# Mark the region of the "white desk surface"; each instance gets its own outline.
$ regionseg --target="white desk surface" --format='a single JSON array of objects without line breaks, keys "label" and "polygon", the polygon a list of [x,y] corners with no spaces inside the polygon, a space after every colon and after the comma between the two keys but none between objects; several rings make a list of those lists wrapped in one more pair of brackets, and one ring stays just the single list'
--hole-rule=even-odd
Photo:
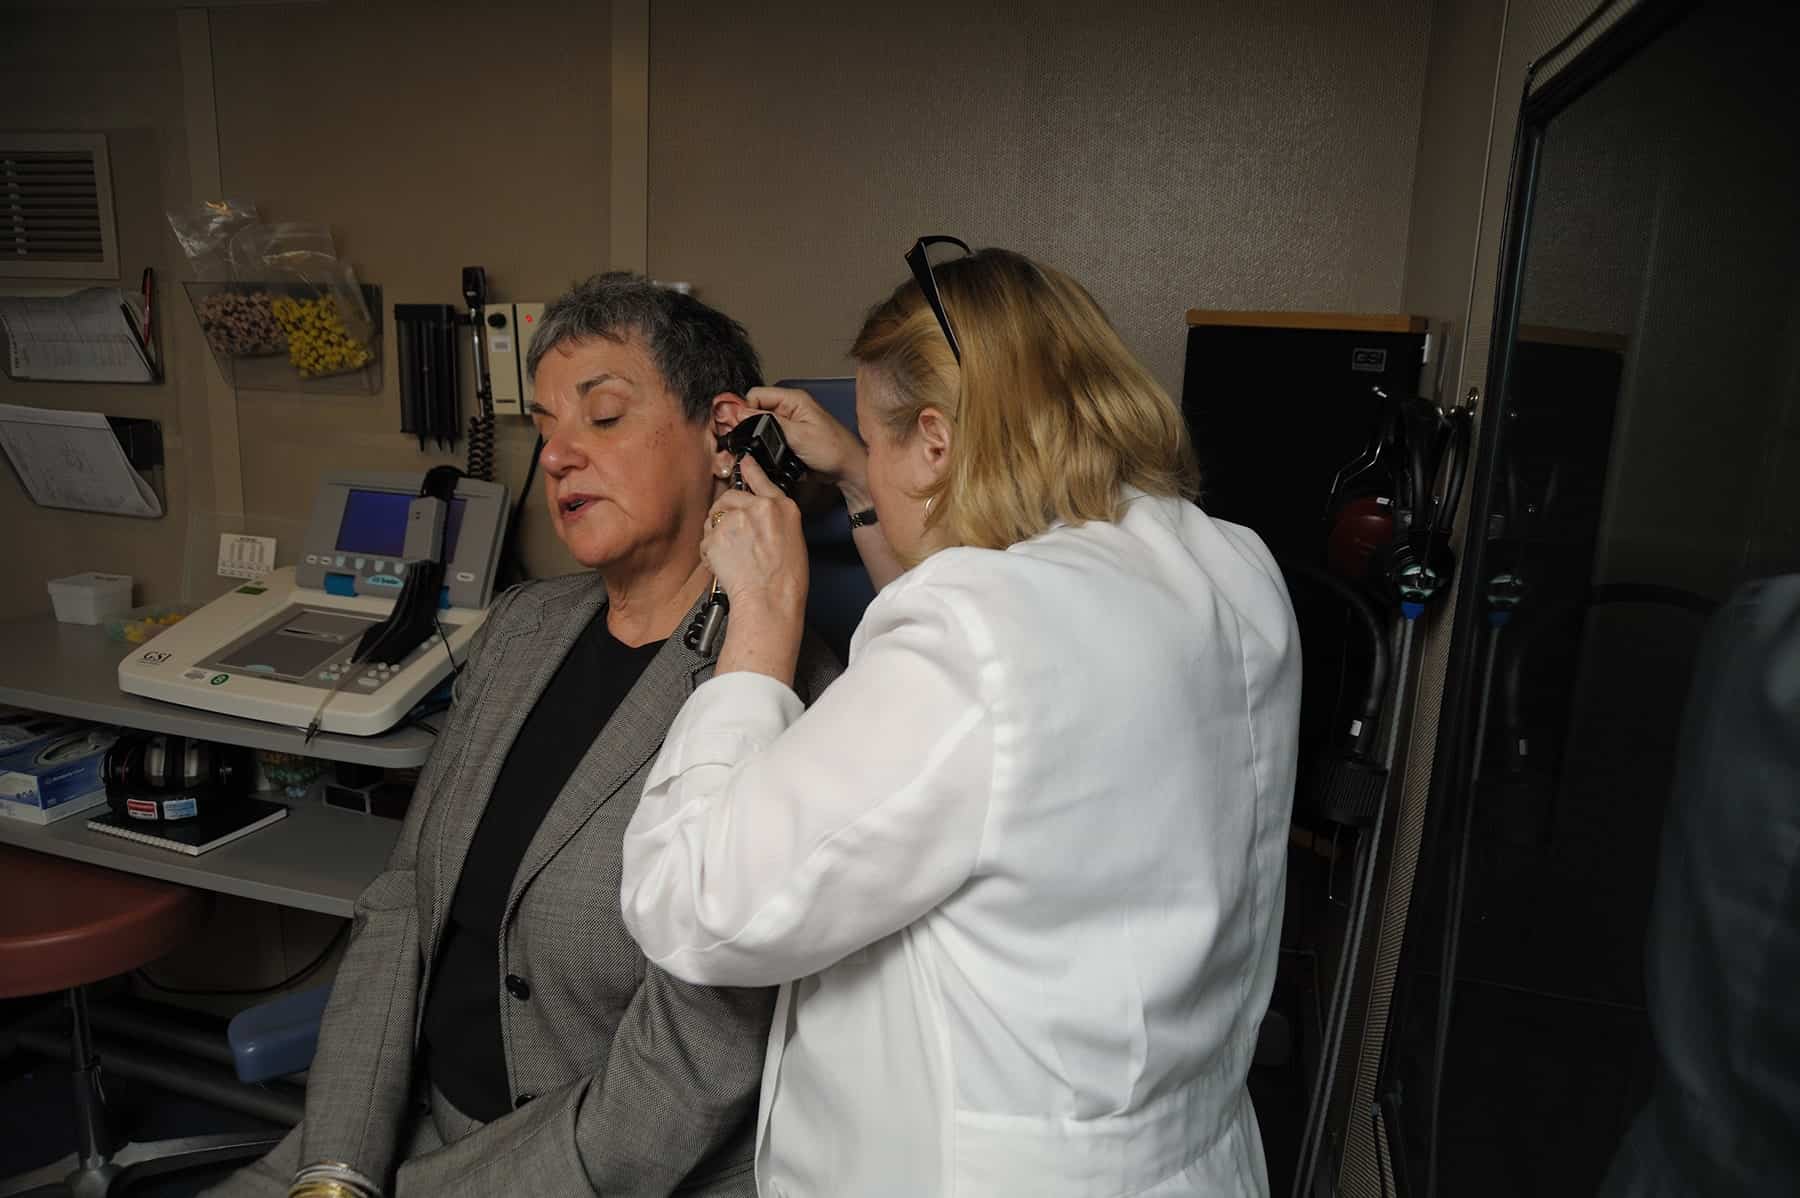
[{"label": "white desk surface", "polygon": [[[380,872],[398,837],[400,822],[324,806],[317,801],[286,801],[290,814],[278,823],[196,857],[88,831],[84,823],[102,807],[43,827],[0,816],[0,842],[208,890],[344,917],[352,915],[354,899]],[[398,768],[422,765],[436,737],[430,732],[413,727],[370,738],[322,734],[307,744],[299,730],[182,707],[119,692],[116,679],[116,664],[132,647],[109,640],[102,628],[73,625],[42,618],[0,623],[0,703],[81,719],[336,760]]]},{"label": "white desk surface", "polygon": [[117,682],[117,664],[135,647],[108,639],[102,627],[65,624],[47,616],[0,624],[0,701],[33,710],[136,729],[188,736],[262,749],[390,768],[405,768],[423,765],[436,738],[432,732],[414,726],[367,738],[322,732],[308,743],[301,729],[214,713],[121,692]]}]

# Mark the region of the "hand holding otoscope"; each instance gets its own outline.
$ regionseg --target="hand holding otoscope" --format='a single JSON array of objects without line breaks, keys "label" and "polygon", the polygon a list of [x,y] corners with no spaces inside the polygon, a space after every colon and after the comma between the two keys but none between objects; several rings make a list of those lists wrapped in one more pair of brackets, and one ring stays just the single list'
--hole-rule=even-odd
[{"label": "hand holding otoscope", "polygon": [[[789,494],[806,473],[805,463],[792,451],[775,417],[764,411],[745,419],[722,438],[722,446],[734,455],[731,483],[733,490],[750,491],[743,474],[743,459],[749,455],[769,480]],[[723,641],[730,600],[715,573],[708,601],[686,631],[684,642],[689,648],[708,656],[715,655]],[[725,512],[716,510],[710,518],[715,528]]]}]

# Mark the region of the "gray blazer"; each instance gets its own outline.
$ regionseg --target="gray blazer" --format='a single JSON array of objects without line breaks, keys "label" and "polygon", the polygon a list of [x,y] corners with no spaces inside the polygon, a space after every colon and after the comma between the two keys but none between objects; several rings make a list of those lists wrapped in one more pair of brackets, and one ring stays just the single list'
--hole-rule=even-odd
[{"label": "gray blazer", "polygon": [[[414,1060],[430,970],[466,853],[509,747],[572,643],[606,600],[598,575],[584,574],[514,588],[495,602],[457,686],[457,701],[423,773],[393,857],[356,903],[354,930],[323,1020],[298,1146],[298,1161],[341,1160],[383,1184],[389,1194],[648,1195],[675,1191],[751,1195],[756,1104],[774,991],[698,987],[650,967],[619,918],[621,839],[668,726],[692,690],[711,675],[715,662],[686,648],[679,628],[653,660],[578,765],[529,845],[512,885],[495,976],[514,1112],[407,1160],[400,1141],[417,1114]],[[828,651],[810,635],[801,655],[795,690],[809,703],[840,670]],[[523,1000],[503,988],[509,974],[530,983]]]}]

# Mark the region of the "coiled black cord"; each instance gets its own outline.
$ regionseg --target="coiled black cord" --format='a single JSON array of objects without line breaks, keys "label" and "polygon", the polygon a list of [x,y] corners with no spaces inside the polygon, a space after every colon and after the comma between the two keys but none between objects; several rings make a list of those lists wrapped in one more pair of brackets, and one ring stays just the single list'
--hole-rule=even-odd
[{"label": "coiled black cord", "polygon": [[490,397],[483,394],[480,413],[470,418],[467,437],[467,476],[484,481],[493,481],[496,455],[495,444],[495,419]]}]

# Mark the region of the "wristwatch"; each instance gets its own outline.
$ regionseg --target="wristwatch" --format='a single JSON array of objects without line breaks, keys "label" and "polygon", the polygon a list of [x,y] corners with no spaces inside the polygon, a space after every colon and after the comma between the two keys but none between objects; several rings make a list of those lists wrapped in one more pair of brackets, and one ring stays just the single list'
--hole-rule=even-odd
[{"label": "wristwatch", "polygon": [[862,510],[849,512],[849,522],[852,528],[858,528],[875,525],[878,521],[876,510],[872,506]]}]

